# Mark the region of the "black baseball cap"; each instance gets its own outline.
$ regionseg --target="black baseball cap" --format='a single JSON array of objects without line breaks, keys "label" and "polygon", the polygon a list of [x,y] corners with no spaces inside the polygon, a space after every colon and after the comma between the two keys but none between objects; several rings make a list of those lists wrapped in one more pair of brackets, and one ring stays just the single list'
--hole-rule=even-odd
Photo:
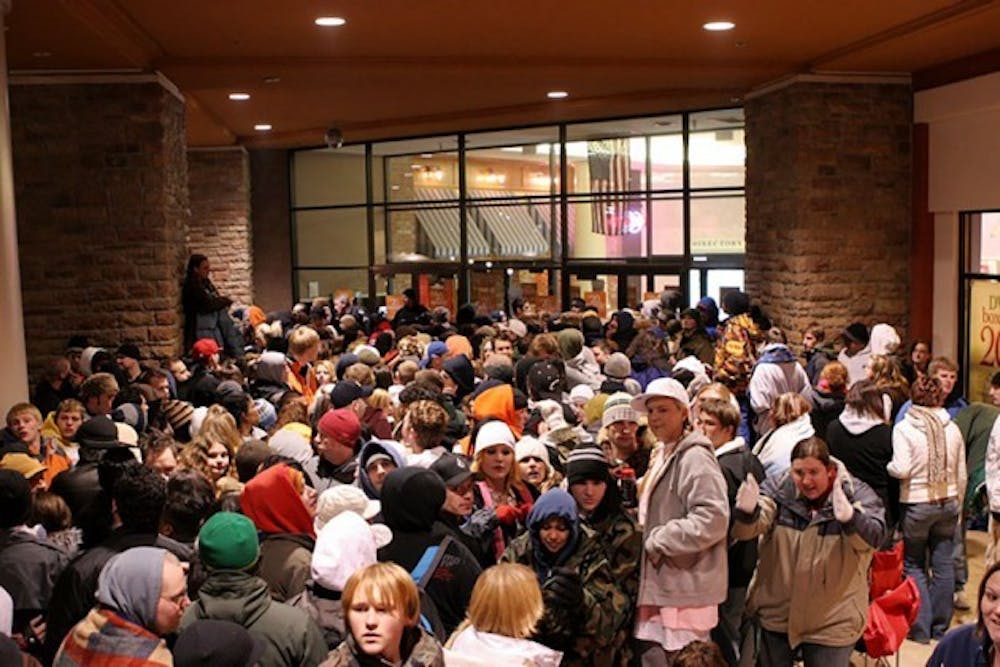
[{"label": "black baseball cap", "polygon": [[440,477],[448,487],[455,487],[470,478],[473,474],[465,460],[453,454],[445,453],[430,465],[430,469]]},{"label": "black baseball cap", "polygon": [[330,396],[331,402],[334,408],[338,409],[346,407],[356,400],[369,397],[373,391],[373,387],[365,387],[351,380],[343,380],[336,383],[331,391]]}]

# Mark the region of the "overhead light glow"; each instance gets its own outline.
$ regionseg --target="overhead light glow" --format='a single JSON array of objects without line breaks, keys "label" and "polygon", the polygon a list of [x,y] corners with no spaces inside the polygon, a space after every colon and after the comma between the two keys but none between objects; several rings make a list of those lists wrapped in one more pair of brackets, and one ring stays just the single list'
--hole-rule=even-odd
[{"label": "overhead light glow", "polygon": [[262,123],[260,124],[254,124],[254,130],[264,132],[269,131],[273,128],[271,124]]},{"label": "overhead light glow", "polygon": [[568,92],[564,91],[551,91],[546,94],[549,99],[563,99],[569,96]]},{"label": "overhead light glow", "polygon": [[714,21],[703,24],[703,29],[710,31],[725,31],[732,30],[736,25],[732,22],[728,21]]},{"label": "overhead light glow", "polygon": [[233,92],[228,95],[228,99],[235,101],[244,101],[250,99],[250,94],[243,92]]},{"label": "overhead light glow", "polygon": [[346,25],[346,19],[339,17],[320,17],[314,20],[316,25],[324,27],[336,27]]}]

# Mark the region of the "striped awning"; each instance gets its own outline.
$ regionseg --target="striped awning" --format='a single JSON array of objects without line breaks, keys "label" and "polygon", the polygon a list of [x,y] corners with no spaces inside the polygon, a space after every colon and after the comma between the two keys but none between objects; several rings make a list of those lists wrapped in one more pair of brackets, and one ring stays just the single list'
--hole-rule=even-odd
[{"label": "striped awning", "polygon": [[[415,210],[416,217],[431,246],[429,254],[432,258],[448,261],[456,261],[461,254],[460,218],[458,209],[453,207],[429,207]],[[480,256],[489,254],[489,244],[479,229],[474,225],[470,225],[468,231],[468,251],[470,256]],[[417,198],[421,201],[444,201],[450,199],[457,199],[457,193],[444,188],[415,188]]]},{"label": "striped awning", "polygon": [[[515,202],[505,203],[491,203],[476,204],[471,208],[478,213],[486,228],[495,241],[497,254],[504,257],[527,256],[543,256],[548,254],[549,250],[548,242],[536,225],[528,204]],[[487,191],[470,190],[470,196],[476,198],[489,198],[493,194]]]}]

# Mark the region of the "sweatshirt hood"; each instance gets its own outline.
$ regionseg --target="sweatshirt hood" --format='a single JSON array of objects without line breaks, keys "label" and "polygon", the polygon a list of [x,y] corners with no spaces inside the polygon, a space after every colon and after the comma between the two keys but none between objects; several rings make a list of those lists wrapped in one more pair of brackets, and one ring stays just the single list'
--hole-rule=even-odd
[{"label": "sweatshirt hood", "polygon": [[395,532],[429,532],[438,516],[446,496],[446,487],[440,476],[429,469],[414,467],[403,467],[389,473],[384,482],[381,495],[382,511],[384,523]]},{"label": "sweatshirt hood", "polygon": [[303,534],[315,538],[313,519],[292,480],[294,475],[302,474],[283,464],[279,464],[265,470],[257,475],[246,484],[240,498],[240,503],[243,513],[254,522],[259,531],[269,534]]},{"label": "sweatshirt hood", "polygon": [[[942,407],[930,408],[929,412],[943,427],[947,425],[951,418],[946,409]],[[911,416],[911,412],[908,410],[905,417],[907,422],[922,432],[924,430],[922,421],[918,419],[916,415]],[[910,408],[911,411],[917,405]]]},{"label": "sweatshirt hood", "polygon": [[393,441],[373,439],[362,446],[359,456],[358,478],[366,496],[371,499],[380,499],[380,493],[375,488],[367,471],[367,465],[370,458],[377,454],[383,454],[389,456],[397,468],[403,468],[406,464],[398,444]]},{"label": "sweatshirt hood", "polygon": [[869,430],[875,426],[886,423],[882,419],[868,414],[862,414],[848,404],[838,418],[848,432],[853,435],[859,435]]},{"label": "sweatshirt hood", "polygon": [[255,367],[257,381],[272,384],[284,384],[285,370],[285,355],[279,352],[269,351],[260,355]]},{"label": "sweatshirt hood", "polygon": [[780,343],[773,343],[764,347],[760,355],[758,363],[796,363],[796,357],[787,346]]},{"label": "sweatshirt hood", "polygon": [[[559,488],[554,488],[540,496],[534,504],[528,516],[527,523],[533,548],[536,571],[541,582],[546,580],[551,569],[562,565],[575,552],[580,532],[580,522],[575,500],[568,492]],[[561,518],[566,521],[570,531],[569,540],[558,553],[552,554],[543,545],[540,534],[541,527],[548,520],[555,517]]]},{"label": "sweatshirt hood", "polygon": [[521,438],[523,429],[514,406],[513,386],[505,384],[501,384],[479,394],[475,399],[472,405],[473,415],[476,421],[482,421],[489,417],[494,417],[502,420],[510,427],[516,438]]}]

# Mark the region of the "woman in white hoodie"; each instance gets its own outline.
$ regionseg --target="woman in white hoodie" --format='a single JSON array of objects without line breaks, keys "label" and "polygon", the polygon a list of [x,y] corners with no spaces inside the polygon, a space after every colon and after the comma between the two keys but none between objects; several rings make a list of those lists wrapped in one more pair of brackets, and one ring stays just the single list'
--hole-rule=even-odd
[{"label": "woman in white hoodie", "polygon": [[944,391],[936,378],[923,376],[915,382],[911,392],[913,405],[893,431],[893,457],[888,466],[889,473],[901,480],[900,499],[902,506],[901,526],[904,540],[904,567],[906,575],[913,577],[921,593],[921,604],[917,619],[910,632],[911,639],[925,643],[931,639],[939,639],[947,631],[953,613],[954,573],[954,543],[960,499],[964,496],[967,479],[965,450],[961,433],[943,407]]},{"label": "woman in white hoodie", "polygon": [[796,444],[815,435],[810,416],[811,406],[807,399],[798,393],[785,393],[778,396],[773,405],[770,413],[775,425],[755,446],[753,452],[764,467],[767,477],[777,479],[790,468],[791,460],[791,453]]},{"label": "woman in white hoodie", "polygon": [[544,612],[542,594],[535,572],[523,565],[503,562],[484,571],[475,584],[468,609],[468,617],[456,630],[447,644],[445,659],[447,665],[475,665],[557,667],[563,658],[561,653],[529,639]]}]

